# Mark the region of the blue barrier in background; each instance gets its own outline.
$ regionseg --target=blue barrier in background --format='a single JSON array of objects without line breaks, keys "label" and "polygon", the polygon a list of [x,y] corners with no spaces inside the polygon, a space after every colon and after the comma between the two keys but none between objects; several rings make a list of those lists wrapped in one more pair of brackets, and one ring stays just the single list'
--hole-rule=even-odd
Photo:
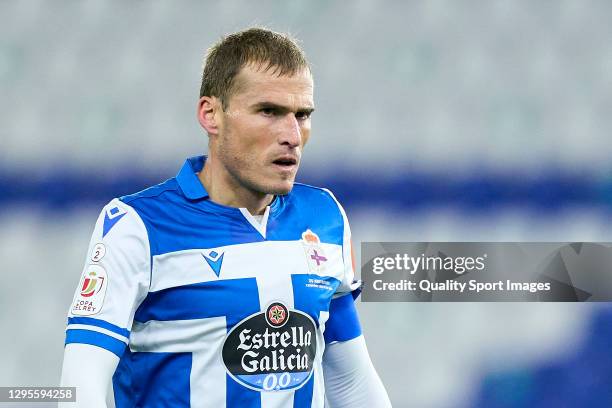
[{"label": "blue barrier in background", "polygon": [[[346,207],[373,207],[380,206],[394,210],[415,210],[435,206],[448,206],[469,212],[495,210],[509,206],[550,213],[574,205],[601,207],[612,210],[612,179],[599,180],[591,176],[558,171],[543,172],[531,177],[524,177],[508,174],[502,175],[483,172],[460,176],[438,173],[413,171],[389,177],[378,177],[369,170],[364,170],[362,176],[345,170],[325,178],[304,172],[299,175],[298,181],[331,189]],[[119,169],[115,167],[110,171],[104,169],[100,172],[81,168],[64,168],[52,170],[26,172],[0,168],[0,208],[16,204],[34,205],[53,210],[64,210],[85,205],[101,206],[114,197],[135,192],[174,176],[174,171],[160,171],[156,174],[127,168]]]}]

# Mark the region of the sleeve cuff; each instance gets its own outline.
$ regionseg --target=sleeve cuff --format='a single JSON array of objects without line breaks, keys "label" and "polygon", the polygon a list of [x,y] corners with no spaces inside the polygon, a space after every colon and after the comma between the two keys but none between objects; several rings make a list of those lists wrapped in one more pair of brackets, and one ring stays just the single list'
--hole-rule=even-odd
[{"label": "sleeve cuff", "polygon": [[125,342],[101,332],[83,329],[68,329],[66,332],[66,336],[65,345],[73,343],[88,344],[103,348],[115,354],[120,358],[124,352],[127,346]]},{"label": "sleeve cuff", "polygon": [[351,292],[345,295],[331,300],[329,312],[330,316],[325,328],[324,337],[326,343],[330,343],[338,341],[345,341],[353,339],[361,335],[361,328],[354,302],[354,296]]}]

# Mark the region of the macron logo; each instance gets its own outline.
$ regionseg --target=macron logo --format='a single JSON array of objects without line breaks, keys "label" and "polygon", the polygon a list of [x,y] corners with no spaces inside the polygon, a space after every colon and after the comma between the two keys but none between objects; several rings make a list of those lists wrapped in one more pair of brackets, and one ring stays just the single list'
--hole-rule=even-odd
[{"label": "macron logo", "polygon": [[104,237],[121,218],[126,215],[127,212],[123,211],[118,207],[114,207],[106,211],[103,226],[103,233],[102,237]]},{"label": "macron logo", "polygon": [[219,277],[224,255],[223,253],[217,253],[217,252],[213,250],[208,255],[204,254],[202,254],[202,255],[211,268],[215,273],[217,277]]}]

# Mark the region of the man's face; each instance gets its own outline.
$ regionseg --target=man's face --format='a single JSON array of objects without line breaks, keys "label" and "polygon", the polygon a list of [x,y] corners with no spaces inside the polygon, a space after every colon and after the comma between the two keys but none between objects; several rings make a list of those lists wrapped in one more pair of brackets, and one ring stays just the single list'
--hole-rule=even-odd
[{"label": "man's face", "polygon": [[227,170],[235,186],[259,193],[270,194],[287,194],[292,188],[301,158],[302,150],[309,137],[311,124],[310,115],[313,110],[313,82],[309,70],[304,70],[292,76],[279,76],[271,69],[267,71],[247,64],[239,73],[235,79],[236,89],[229,98],[226,109],[220,112],[219,129],[214,148],[217,158]]}]

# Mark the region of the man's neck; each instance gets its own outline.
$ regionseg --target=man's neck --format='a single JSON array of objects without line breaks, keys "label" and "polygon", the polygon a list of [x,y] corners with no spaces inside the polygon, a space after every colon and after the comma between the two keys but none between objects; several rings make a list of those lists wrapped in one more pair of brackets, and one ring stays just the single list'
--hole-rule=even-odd
[{"label": "man's neck", "polygon": [[272,201],[274,197],[272,194],[266,194],[253,191],[237,184],[224,168],[220,168],[215,162],[208,158],[205,163],[204,168],[197,174],[200,181],[204,186],[211,200],[219,204],[237,208],[245,208],[253,215],[260,215],[264,213],[266,208]]}]

